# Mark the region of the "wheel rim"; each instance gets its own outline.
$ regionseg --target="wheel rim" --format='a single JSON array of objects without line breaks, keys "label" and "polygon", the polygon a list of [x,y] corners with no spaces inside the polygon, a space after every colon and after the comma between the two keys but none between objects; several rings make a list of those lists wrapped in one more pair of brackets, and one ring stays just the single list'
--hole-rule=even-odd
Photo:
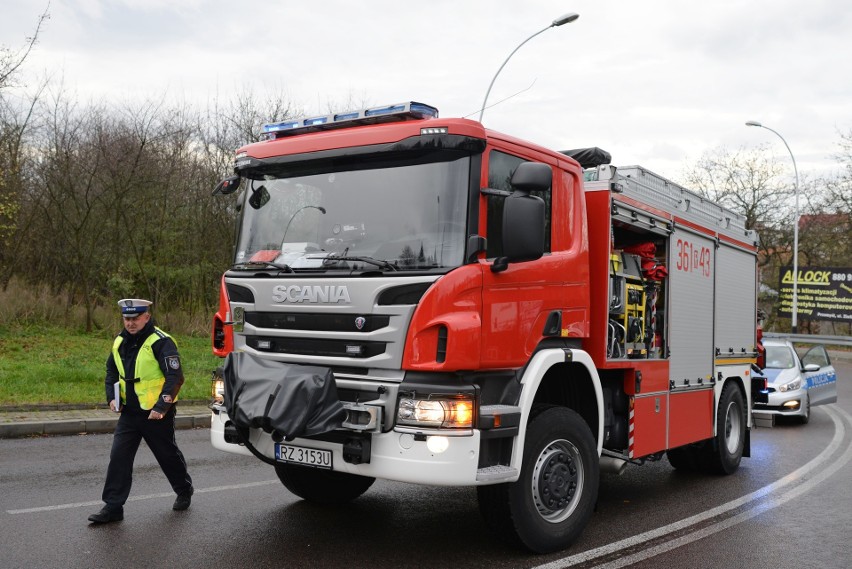
[{"label": "wheel rim", "polygon": [[553,523],[558,523],[568,518],[573,512],[582,494],[584,480],[582,458],[576,446],[565,439],[554,441],[543,449],[536,461],[532,477],[532,494],[538,511],[544,520]]},{"label": "wheel rim", "polygon": [[737,452],[739,446],[742,433],[742,418],[735,403],[731,402],[728,406],[726,411],[725,430],[725,444],[729,453],[733,454]]}]

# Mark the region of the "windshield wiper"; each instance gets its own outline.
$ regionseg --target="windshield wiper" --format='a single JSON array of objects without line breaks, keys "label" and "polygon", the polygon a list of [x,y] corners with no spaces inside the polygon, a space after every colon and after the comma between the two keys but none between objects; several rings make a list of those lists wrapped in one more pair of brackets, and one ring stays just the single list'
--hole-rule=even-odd
[{"label": "windshield wiper", "polygon": [[292,273],[296,272],[288,265],[265,261],[251,261],[247,262],[234,264],[231,268],[241,270],[252,270],[264,268],[274,268],[285,272]]},{"label": "windshield wiper", "polygon": [[394,271],[399,270],[397,266],[385,260],[376,259],[366,256],[359,256],[337,255],[332,254],[324,257],[310,257],[308,258],[321,258],[324,266],[335,261],[357,261],[367,263],[387,270]]}]

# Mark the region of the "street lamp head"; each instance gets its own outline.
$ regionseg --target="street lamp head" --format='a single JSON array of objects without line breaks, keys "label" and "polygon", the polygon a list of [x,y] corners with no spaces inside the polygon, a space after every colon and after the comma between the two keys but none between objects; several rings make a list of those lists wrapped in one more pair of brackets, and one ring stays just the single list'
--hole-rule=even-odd
[{"label": "street lamp head", "polygon": [[762,123],[761,123],[757,121],[748,121],[745,123],[747,127],[748,126],[762,127],[763,126]]},{"label": "street lamp head", "polygon": [[552,21],[551,25],[536,32],[519,44],[509,55],[500,66],[492,79],[485,96],[480,112],[478,120],[481,123],[490,92],[499,74],[509,60],[522,46],[535,37],[551,28],[575,21],[580,17],[577,13],[568,13]]},{"label": "street lamp head", "polygon": [[568,13],[558,18],[553,21],[551,27],[557,27],[567,23],[573,22],[579,18],[579,14],[575,13]]}]

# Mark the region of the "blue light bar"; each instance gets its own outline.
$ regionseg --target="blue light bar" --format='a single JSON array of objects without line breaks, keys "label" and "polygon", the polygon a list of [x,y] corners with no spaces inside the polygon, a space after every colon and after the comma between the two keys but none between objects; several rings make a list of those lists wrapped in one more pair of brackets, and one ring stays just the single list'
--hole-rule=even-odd
[{"label": "blue light bar", "polygon": [[285,122],[267,124],[263,126],[263,133],[269,133],[293,129],[302,126],[300,121],[287,121]]},{"label": "blue light bar", "polygon": [[419,103],[411,102],[409,108],[410,112],[415,113],[422,115],[422,118],[438,118],[438,109],[431,106]]},{"label": "blue light bar", "polygon": [[343,113],[334,115],[334,122],[354,119],[359,118],[360,114],[359,111],[355,111],[351,112]]},{"label": "blue light bar", "polygon": [[263,132],[271,139],[323,130],[338,129],[385,122],[396,122],[437,118],[438,114],[437,108],[425,104],[414,102],[407,102],[398,104],[351,111],[323,116],[312,117],[267,124],[263,126]]},{"label": "blue light bar", "polygon": [[365,116],[374,116],[397,113],[404,110],[404,107],[401,105],[392,105],[392,106],[377,108],[369,109],[365,110]]}]

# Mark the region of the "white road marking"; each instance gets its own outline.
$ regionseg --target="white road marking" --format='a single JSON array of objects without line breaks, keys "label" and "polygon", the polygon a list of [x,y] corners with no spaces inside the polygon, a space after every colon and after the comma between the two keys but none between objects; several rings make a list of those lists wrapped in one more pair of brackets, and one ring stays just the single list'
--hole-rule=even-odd
[{"label": "white road marking", "polygon": [[[31,508],[12,510],[7,510],[6,513],[11,514],[17,514],[36,513],[50,511],[83,507],[99,506],[104,503],[99,500],[95,501],[73,503]],[[257,482],[197,489],[195,489],[195,494],[250,488],[275,484],[281,484],[277,479]],[[129,497],[128,502],[154,499],[175,496],[174,492],[169,492]]]},{"label": "white road marking", "polygon": [[852,458],[852,447],[848,447],[835,461],[812,478],[781,495],[770,496],[786,486],[801,480],[810,472],[823,466],[841,446],[846,433],[843,417],[852,424],[852,417],[841,409],[825,407],[835,426],[835,433],[829,445],[816,457],[808,463],[782,478],[749,494],[701,513],[653,530],[574,555],[536,566],[531,569],[560,569],[602,558],[652,540],[658,540],[670,534],[681,533],[686,529],[768,496],[772,497],[745,511],[710,526],[705,527],[629,556],[596,566],[608,569],[614,569],[632,564],[698,540],[743,522],[769,510],[773,509],[810,490],[840,469]]}]

